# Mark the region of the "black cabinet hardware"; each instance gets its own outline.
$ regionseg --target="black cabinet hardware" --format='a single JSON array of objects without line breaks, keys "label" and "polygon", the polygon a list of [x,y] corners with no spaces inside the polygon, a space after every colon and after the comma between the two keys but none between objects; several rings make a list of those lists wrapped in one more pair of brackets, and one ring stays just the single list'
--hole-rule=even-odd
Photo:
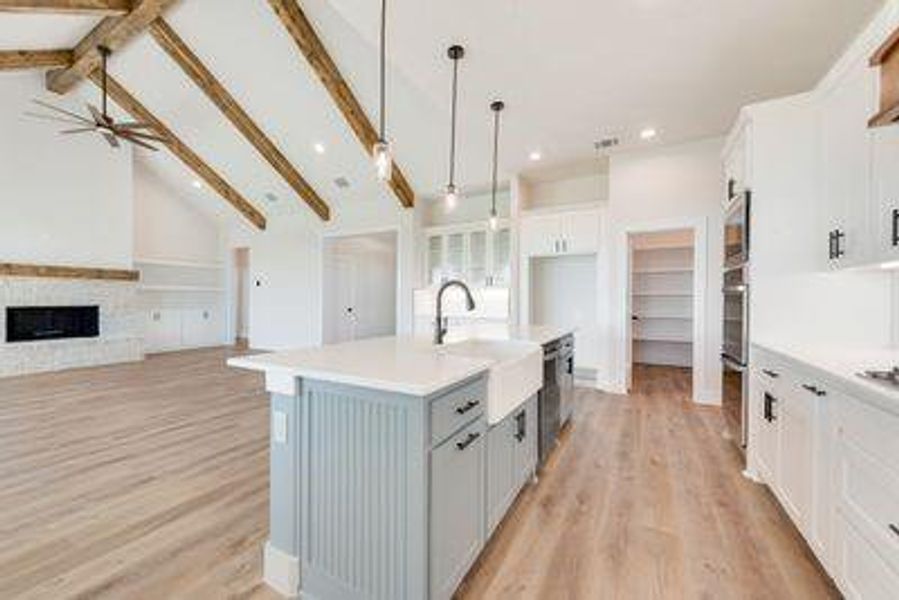
[{"label": "black cabinet hardware", "polygon": [[516,440],[520,443],[525,439],[526,435],[526,411],[522,411],[516,415],[516,432],[514,436]]},{"label": "black cabinet hardware", "polygon": [[480,402],[476,400],[471,400],[466,403],[456,408],[455,410],[457,414],[462,415],[468,412],[480,404]]},{"label": "black cabinet hardware", "polygon": [[769,377],[769,378],[776,379],[780,377],[780,374],[774,371],[767,369],[763,369],[762,371],[765,375]]},{"label": "black cabinet hardware", "polygon": [[899,209],[893,209],[892,214],[892,244],[894,247],[899,246]]},{"label": "black cabinet hardware", "polygon": [[826,391],[822,390],[817,387],[813,385],[807,384],[802,384],[802,388],[811,393],[819,397],[826,396]]},{"label": "black cabinet hardware", "polygon": [[776,420],[776,416],[774,412],[774,406],[778,400],[770,394],[765,392],[764,401],[764,412],[763,416],[766,421],[770,423]]},{"label": "black cabinet hardware", "polygon": [[835,231],[829,231],[828,234],[828,259],[833,260],[835,256],[835,245],[834,243],[835,239],[834,235]]},{"label": "black cabinet hardware", "polygon": [[475,441],[479,438],[481,434],[477,432],[469,433],[465,440],[456,443],[456,446],[459,451],[463,451]]},{"label": "black cabinet hardware", "polygon": [[890,524],[889,527],[892,532],[898,536],[899,536],[899,527],[895,524]]},{"label": "black cabinet hardware", "polygon": [[845,232],[839,229],[834,231],[834,258],[839,259],[845,256],[845,251],[843,248],[843,241],[846,236]]}]

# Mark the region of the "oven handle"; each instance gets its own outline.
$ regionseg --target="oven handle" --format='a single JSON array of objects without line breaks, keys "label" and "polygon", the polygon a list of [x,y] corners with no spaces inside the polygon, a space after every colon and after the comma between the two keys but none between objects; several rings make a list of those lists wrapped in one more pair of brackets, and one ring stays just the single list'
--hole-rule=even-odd
[{"label": "oven handle", "polygon": [[745,283],[740,285],[726,286],[722,288],[723,293],[728,294],[744,294],[748,291],[748,287]]},{"label": "oven handle", "polygon": [[747,366],[740,363],[729,355],[722,353],[721,356],[722,362],[727,366],[733,370],[741,373],[745,373],[747,369]]}]

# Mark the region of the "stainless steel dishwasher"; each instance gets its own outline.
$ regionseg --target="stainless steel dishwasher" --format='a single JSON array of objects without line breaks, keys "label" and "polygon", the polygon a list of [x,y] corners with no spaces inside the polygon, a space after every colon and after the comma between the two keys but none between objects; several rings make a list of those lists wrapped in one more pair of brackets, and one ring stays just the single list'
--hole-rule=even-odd
[{"label": "stainless steel dishwasher", "polygon": [[544,345],[544,381],[538,397],[538,448],[539,466],[543,465],[556,444],[561,424],[560,404],[561,400],[560,373],[560,353],[562,345],[558,339]]},{"label": "stainless steel dishwasher", "polygon": [[571,334],[561,339],[559,347],[558,374],[558,380],[560,392],[560,422],[562,426],[569,422],[573,414],[574,408],[574,339]]}]

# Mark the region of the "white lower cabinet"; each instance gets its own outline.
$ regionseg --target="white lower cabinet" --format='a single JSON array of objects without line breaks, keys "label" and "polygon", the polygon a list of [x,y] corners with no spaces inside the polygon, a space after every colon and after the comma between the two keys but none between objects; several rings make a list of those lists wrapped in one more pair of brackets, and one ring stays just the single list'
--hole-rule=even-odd
[{"label": "white lower cabinet", "polygon": [[749,467],[769,486],[821,562],[848,598],[863,600],[893,599],[899,592],[899,415],[845,394],[834,384],[831,376],[814,368],[788,363],[777,356],[755,349],[752,358]]},{"label": "white lower cabinet", "polygon": [[431,452],[431,473],[430,492],[432,513],[430,543],[430,599],[435,600],[448,600],[451,596],[477,557],[485,541],[484,522],[484,421],[479,419],[445,441]]},{"label": "white lower cabinet", "polygon": [[487,443],[487,529],[489,535],[502,520],[520,490],[532,476],[536,467],[537,457],[537,398],[535,396],[499,423],[489,429]]},{"label": "white lower cabinet", "polygon": [[220,308],[211,306],[204,308],[192,308],[176,307],[152,308],[148,310],[145,331],[145,346],[147,352],[162,352],[182,349],[197,348],[219,345],[223,343],[223,321]]}]

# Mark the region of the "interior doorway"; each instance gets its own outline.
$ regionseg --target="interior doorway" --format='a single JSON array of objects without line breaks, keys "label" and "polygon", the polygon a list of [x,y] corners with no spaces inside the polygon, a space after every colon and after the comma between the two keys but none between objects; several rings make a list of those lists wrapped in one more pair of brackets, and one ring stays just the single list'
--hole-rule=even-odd
[{"label": "interior doorway", "polygon": [[234,307],[232,329],[234,333],[234,342],[237,347],[244,348],[248,347],[249,333],[250,278],[250,257],[249,248],[241,247],[233,250],[234,283],[232,305]]},{"label": "interior doorway", "polygon": [[373,337],[395,335],[397,320],[397,283],[398,237],[396,231],[325,238],[323,253],[323,319],[322,340],[325,345]]},{"label": "interior doorway", "polygon": [[692,375],[680,379],[695,384],[696,378],[692,376],[697,360],[699,306],[696,284],[697,279],[695,230],[689,228],[639,232],[630,232],[628,236],[628,271],[626,363],[628,389],[644,389],[655,379],[675,371],[687,371]]}]

